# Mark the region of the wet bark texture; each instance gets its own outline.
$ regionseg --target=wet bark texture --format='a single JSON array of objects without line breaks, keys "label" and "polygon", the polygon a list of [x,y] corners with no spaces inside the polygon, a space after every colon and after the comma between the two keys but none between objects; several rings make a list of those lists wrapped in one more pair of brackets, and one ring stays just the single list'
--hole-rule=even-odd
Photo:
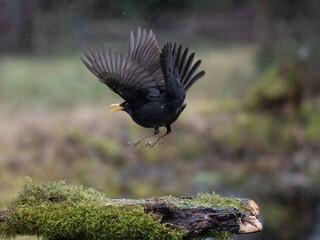
[{"label": "wet bark texture", "polygon": [[[262,225],[257,218],[259,215],[259,207],[253,200],[243,199],[242,200],[252,211],[246,214],[242,214],[239,210],[234,208],[225,210],[215,207],[196,207],[190,206],[187,208],[178,208],[165,204],[164,197],[159,198],[153,198],[145,200],[142,204],[147,214],[151,212],[161,217],[161,223],[170,223],[174,228],[187,230],[187,238],[196,238],[205,235],[211,231],[226,232],[237,234],[242,234],[258,232],[262,230]],[[136,202],[136,200],[128,200],[131,202]]]}]

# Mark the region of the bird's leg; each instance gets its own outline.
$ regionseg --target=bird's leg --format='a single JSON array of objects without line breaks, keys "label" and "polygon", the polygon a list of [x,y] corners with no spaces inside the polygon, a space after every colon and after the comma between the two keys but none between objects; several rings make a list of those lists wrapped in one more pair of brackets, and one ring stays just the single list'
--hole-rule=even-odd
[{"label": "bird's leg", "polygon": [[135,147],[140,143],[146,139],[153,136],[157,135],[159,133],[159,129],[160,128],[156,127],[154,129],[154,134],[152,135],[145,136],[141,138],[133,140],[133,141],[127,143],[126,145],[133,145]]},{"label": "bird's leg", "polygon": [[151,148],[153,147],[158,143],[160,142],[158,141],[167,135],[171,132],[171,128],[169,124],[167,127],[166,125],[167,130],[165,134],[164,134],[158,138],[151,142],[147,142],[146,145],[147,146]]}]

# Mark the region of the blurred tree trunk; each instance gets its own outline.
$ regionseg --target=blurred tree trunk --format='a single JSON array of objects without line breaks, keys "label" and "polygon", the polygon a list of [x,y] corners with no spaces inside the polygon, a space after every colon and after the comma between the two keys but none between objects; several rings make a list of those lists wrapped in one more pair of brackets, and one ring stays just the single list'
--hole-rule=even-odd
[{"label": "blurred tree trunk", "polygon": [[315,32],[316,30],[319,34],[320,28],[320,1],[318,0],[311,0],[309,7],[310,7],[313,16],[313,20],[318,27],[319,28],[315,28]]},{"label": "blurred tree trunk", "polygon": [[270,0],[256,0],[254,1],[256,12],[256,31],[257,53],[257,65],[259,70],[263,70],[272,61],[273,55],[272,29],[271,12],[270,6],[271,4]]},{"label": "blurred tree trunk", "polygon": [[12,0],[10,1],[0,1],[0,28],[2,32],[0,36],[1,45],[0,52],[6,52],[14,50],[21,52],[29,52],[32,48],[32,38],[33,20],[33,16],[32,12],[36,1]]}]

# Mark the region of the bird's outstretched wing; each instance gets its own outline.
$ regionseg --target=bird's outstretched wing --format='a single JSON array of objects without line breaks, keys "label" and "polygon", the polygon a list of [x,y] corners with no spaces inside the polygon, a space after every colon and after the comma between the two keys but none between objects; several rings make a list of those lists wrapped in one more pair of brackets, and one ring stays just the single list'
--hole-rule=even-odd
[{"label": "bird's outstretched wing", "polygon": [[[88,61],[81,58],[86,67],[103,83],[128,102],[135,101],[135,98],[144,90],[151,89],[156,87],[156,83],[153,76],[142,66],[136,62],[116,52],[110,50],[105,50],[102,44],[100,48],[96,47],[96,51],[89,50],[89,53],[85,52],[84,53]],[[145,90],[146,94],[149,92]]]},{"label": "bird's outstretched wing", "polygon": [[164,90],[165,88],[165,84],[162,72],[159,64],[160,50],[156,38],[155,34],[151,30],[147,33],[146,29],[141,30],[140,26],[137,31],[136,38],[132,30],[130,35],[129,50],[129,58],[131,61],[135,61],[146,69],[153,78],[156,83],[157,87]]},{"label": "bird's outstretched wing", "polygon": [[172,43],[167,43],[162,50],[160,57],[160,62],[164,77],[167,91],[170,95],[170,91],[173,95],[176,90],[177,85],[183,86],[185,92],[199,79],[205,75],[204,71],[199,72],[195,74],[198,68],[201,63],[201,59],[197,61],[193,64],[195,53],[188,54],[188,48],[183,49],[181,44],[178,48],[175,42],[173,46]]}]

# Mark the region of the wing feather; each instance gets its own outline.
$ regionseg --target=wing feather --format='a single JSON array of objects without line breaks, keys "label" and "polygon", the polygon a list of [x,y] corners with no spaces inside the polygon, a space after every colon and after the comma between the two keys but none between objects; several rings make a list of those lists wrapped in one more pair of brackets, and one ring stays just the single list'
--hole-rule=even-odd
[{"label": "wing feather", "polygon": [[202,71],[198,73],[194,76],[194,77],[187,82],[186,87],[185,86],[186,92],[192,85],[192,84],[205,75],[205,73],[206,72]]},{"label": "wing feather", "polygon": [[118,94],[128,102],[133,101],[140,94],[141,97],[141,89],[145,89],[152,88],[156,87],[156,83],[153,76],[142,66],[119,53],[118,52],[114,52],[110,49],[106,51],[102,45],[101,48],[96,47],[95,51],[88,50],[88,52],[84,51],[87,61],[81,58],[86,67],[96,76],[97,76],[100,81],[108,86],[112,90]]},{"label": "wing feather", "polygon": [[127,101],[133,101],[136,95],[146,91],[139,91],[142,89],[159,89],[152,92],[152,98],[156,97],[155,94],[159,94],[159,90],[165,90],[173,96],[179,94],[174,91],[179,91],[180,88],[186,91],[199,79],[205,75],[204,71],[197,73],[196,72],[201,63],[200,59],[193,64],[195,53],[189,54],[189,49],[176,44],[169,43],[165,45],[161,53],[155,35],[152,30],[148,31],[139,27],[136,34],[132,31],[130,32],[129,49],[129,53],[128,58],[117,52],[113,52],[110,48],[107,51],[102,44],[99,48],[96,46],[94,51],[89,50],[84,52],[86,59],[81,58],[86,67],[103,83],[117,93]]},{"label": "wing feather", "polygon": [[185,62],[184,68],[181,71],[182,74],[181,79],[183,84],[186,84],[187,78],[188,80],[187,76],[187,72],[188,73],[194,59],[195,54],[193,53],[192,53]]},{"label": "wing feather", "polygon": [[152,46],[153,42],[154,44],[154,39],[152,37],[153,34],[151,30],[150,30],[146,39],[146,40],[144,44],[145,46],[142,48],[141,53],[141,62],[145,62],[146,58],[146,55]]},{"label": "wing feather", "polygon": [[155,35],[151,30],[147,33],[146,29],[141,30],[139,26],[138,28],[136,36],[134,34],[132,30],[130,34],[129,49],[129,54],[128,58],[132,61],[135,61],[146,69],[156,82],[156,85],[160,88],[164,90],[165,88],[164,79],[161,71],[157,71],[160,67],[159,63],[160,51]]},{"label": "wing feather", "polygon": [[[160,58],[160,62],[162,71],[165,78],[167,89],[168,92],[168,85],[174,86],[182,85],[185,91],[186,91],[199,79],[205,75],[204,70],[196,74],[196,72],[201,63],[201,59],[197,61],[193,64],[195,53],[189,54],[189,50],[187,47],[183,50],[180,44],[178,48],[175,42],[173,46],[171,42],[166,44],[162,50]],[[169,83],[169,81],[177,82],[175,83]],[[175,87],[175,88],[177,92],[177,87]]]}]

